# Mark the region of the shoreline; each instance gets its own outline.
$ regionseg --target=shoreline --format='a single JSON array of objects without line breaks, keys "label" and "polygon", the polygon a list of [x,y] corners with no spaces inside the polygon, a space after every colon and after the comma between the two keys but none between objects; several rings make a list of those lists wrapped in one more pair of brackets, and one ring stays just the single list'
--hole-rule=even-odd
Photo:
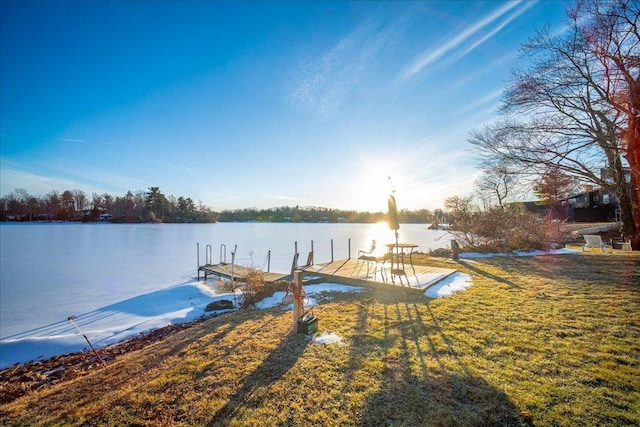
[{"label": "shoreline", "polygon": [[163,340],[183,330],[188,329],[213,317],[219,316],[219,314],[205,315],[188,322],[172,324],[151,330],[110,345],[106,347],[96,349],[99,359],[93,351],[86,349],[82,351],[53,356],[49,358],[15,365],[0,370],[0,404],[7,404],[33,391],[80,377],[100,369],[104,369],[103,362],[108,365],[114,362],[122,355],[139,350],[147,346]]},{"label": "shoreline", "polygon": [[[163,340],[181,331],[224,313],[213,313],[209,315],[203,315],[187,322],[168,325],[147,331],[121,341],[96,350],[102,360],[98,359],[93,351],[86,348],[81,351],[53,356],[45,359],[28,361],[22,364],[18,363],[0,370],[0,404],[9,403],[33,391],[89,374],[97,370],[103,369],[102,361],[108,365],[116,361],[120,356],[140,349]],[[471,256],[462,261],[472,262],[475,257]],[[581,254],[579,250],[572,249],[570,253]],[[636,253],[630,252],[623,255],[636,255]],[[495,257],[496,253],[488,256]]]}]

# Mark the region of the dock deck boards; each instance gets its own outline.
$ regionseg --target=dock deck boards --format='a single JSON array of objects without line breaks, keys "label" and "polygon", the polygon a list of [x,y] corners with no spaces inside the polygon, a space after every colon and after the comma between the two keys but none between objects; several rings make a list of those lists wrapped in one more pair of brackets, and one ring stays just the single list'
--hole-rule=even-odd
[{"label": "dock deck boards", "polygon": [[[205,280],[208,275],[213,275],[227,279],[231,279],[232,275],[231,268],[231,264],[220,263],[222,264],[209,264],[198,267],[198,270],[205,272]],[[290,274],[270,272],[263,272],[265,282],[270,283],[290,278]],[[235,265],[234,267],[233,276],[238,279],[243,279],[247,273],[254,269],[240,265]]]},{"label": "dock deck boards", "polygon": [[[355,259],[344,259],[331,262],[299,267],[299,269],[305,272],[305,281],[319,281],[359,286],[369,286],[387,288],[400,288],[413,291],[422,292],[455,272],[457,270],[419,265],[414,265],[415,273],[409,264],[405,265],[404,274],[397,274],[391,275],[389,264],[385,264],[384,273],[379,270],[374,273],[371,268],[368,272],[366,262]],[[231,264],[201,265],[197,270],[205,272],[205,278],[209,275],[213,275],[231,280]],[[291,280],[291,274],[285,273],[263,272],[265,282],[271,283],[281,280]],[[241,280],[251,268],[235,264],[234,271],[234,277]]]},{"label": "dock deck boards", "polygon": [[385,270],[384,274],[379,271],[375,272],[370,270],[368,274],[366,262],[355,259],[346,259],[328,263],[312,265],[304,268],[305,276],[317,275],[327,282],[335,282],[344,284],[393,288],[401,288],[423,292],[429,287],[434,285],[455,272],[457,270],[419,265],[414,265],[415,273],[409,263],[405,265],[404,274],[390,274],[389,264],[385,264]]}]

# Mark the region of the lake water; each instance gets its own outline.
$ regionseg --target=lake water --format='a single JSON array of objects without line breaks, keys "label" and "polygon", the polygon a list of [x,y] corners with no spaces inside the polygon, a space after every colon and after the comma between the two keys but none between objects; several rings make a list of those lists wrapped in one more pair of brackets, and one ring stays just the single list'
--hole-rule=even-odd
[{"label": "lake water", "polygon": [[[236,263],[267,270],[267,253],[271,251],[270,271],[290,272],[296,241],[301,260],[305,260],[313,239],[316,264],[331,261],[332,239],[334,259],[349,257],[349,238],[352,257],[361,249],[367,249],[373,239],[378,241],[380,250],[384,250],[383,244],[394,241],[394,233],[384,224],[306,224],[258,223],[172,224],[103,224],[47,223],[18,224],[6,223],[0,225],[0,339],[4,353],[19,340],[37,340],[46,335],[50,338],[61,330],[49,326],[63,324],[70,315],[85,313],[114,313],[113,308],[131,310],[140,295],[150,295],[166,289],[177,289],[196,280],[198,262],[204,264],[207,245],[211,246],[211,261],[218,262],[225,254],[220,253],[221,244],[226,246],[226,260],[231,263],[231,253],[236,247]],[[450,245],[446,232],[428,230],[424,224],[403,224],[399,231],[400,241],[416,243],[422,252]],[[200,243],[200,260],[197,259],[197,243]],[[91,322],[87,317],[83,326],[89,328]]]}]

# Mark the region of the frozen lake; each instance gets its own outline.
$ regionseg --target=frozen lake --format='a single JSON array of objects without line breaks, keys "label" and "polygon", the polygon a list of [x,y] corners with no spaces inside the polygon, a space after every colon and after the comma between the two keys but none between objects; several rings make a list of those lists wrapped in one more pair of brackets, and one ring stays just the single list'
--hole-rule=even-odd
[{"label": "frozen lake", "polygon": [[[301,260],[305,260],[313,239],[316,263],[331,261],[331,240],[335,259],[347,258],[349,253],[349,238],[352,257],[361,249],[368,248],[373,238],[381,244],[394,241],[393,232],[384,224],[295,224],[269,223],[163,224],[98,224],[54,223],[0,224],[0,369],[15,363],[83,349],[86,343],[66,320],[71,315],[77,316],[80,327],[96,345],[107,345],[139,332],[181,321],[188,321],[202,315],[204,306],[221,292],[210,284],[196,283],[198,261],[196,244],[200,242],[200,264],[204,263],[206,245],[211,245],[213,262],[219,262],[221,244],[226,246],[226,261],[231,262],[231,253],[236,246],[236,263],[267,269],[267,253],[271,250],[271,271],[286,272],[290,271],[296,240]],[[449,246],[446,232],[428,230],[424,224],[402,224],[399,232],[401,241],[417,243],[421,252]]]}]

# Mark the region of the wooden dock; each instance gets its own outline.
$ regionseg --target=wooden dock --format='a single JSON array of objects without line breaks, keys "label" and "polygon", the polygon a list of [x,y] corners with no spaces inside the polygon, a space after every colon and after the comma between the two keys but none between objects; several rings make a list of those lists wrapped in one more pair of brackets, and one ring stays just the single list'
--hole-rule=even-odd
[{"label": "wooden dock", "polygon": [[[204,279],[206,280],[210,274],[224,279],[231,280],[232,278],[236,280],[243,280],[248,272],[256,270],[254,269],[240,265],[234,265],[232,273],[232,265],[228,263],[222,263],[218,264],[208,264],[198,267],[198,280],[199,280],[201,270],[204,274]],[[266,283],[272,283],[281,280],[291,280],[291,274],[268,272],[262,272],[264,279]]]},{"label": "wooden dock", "polygon": [[323,264],[308,266],[302,269],[305,273],[305,279],[309,280],[313,276],[318,276],[322,282],[328,282],[359,286],[371,286],[390,289],[399,288],[423,293],[428,288],[436,284],[450,275],[457,270],[419,265],[413,265],[405,264],[404,269],[391,269],[388,263],[376,269],[376,266],[357,259],[346,259]]},{"label": "wooden dock", "polygon": [[[384,264],[384,269],[378,268],[374,265],[355,259],[345,259],[332,262],[299,267],[304,273],[305,283],[316,283],[323,282],[336,283],[357,286],[366,286],[390,289],[403,289],[422,293],[429,287],[434,285],[455,272],[457,270],[419,265],[411,266],[406,264],[404,270],[395,269],[391,271],[389,263]],[[232,280],[231,264],[222,263],[205,265],[198,267],[198,280],[201,270],[204,274],[205,280],[211,275],[228,280]],[[263,272],[265,282],[271,283],[283,280],[292,280],[291,274],[285,273]],[[233,279],[242,281],[248,272],[254,270],[248,267],[235,265],[233,271]]]}]

